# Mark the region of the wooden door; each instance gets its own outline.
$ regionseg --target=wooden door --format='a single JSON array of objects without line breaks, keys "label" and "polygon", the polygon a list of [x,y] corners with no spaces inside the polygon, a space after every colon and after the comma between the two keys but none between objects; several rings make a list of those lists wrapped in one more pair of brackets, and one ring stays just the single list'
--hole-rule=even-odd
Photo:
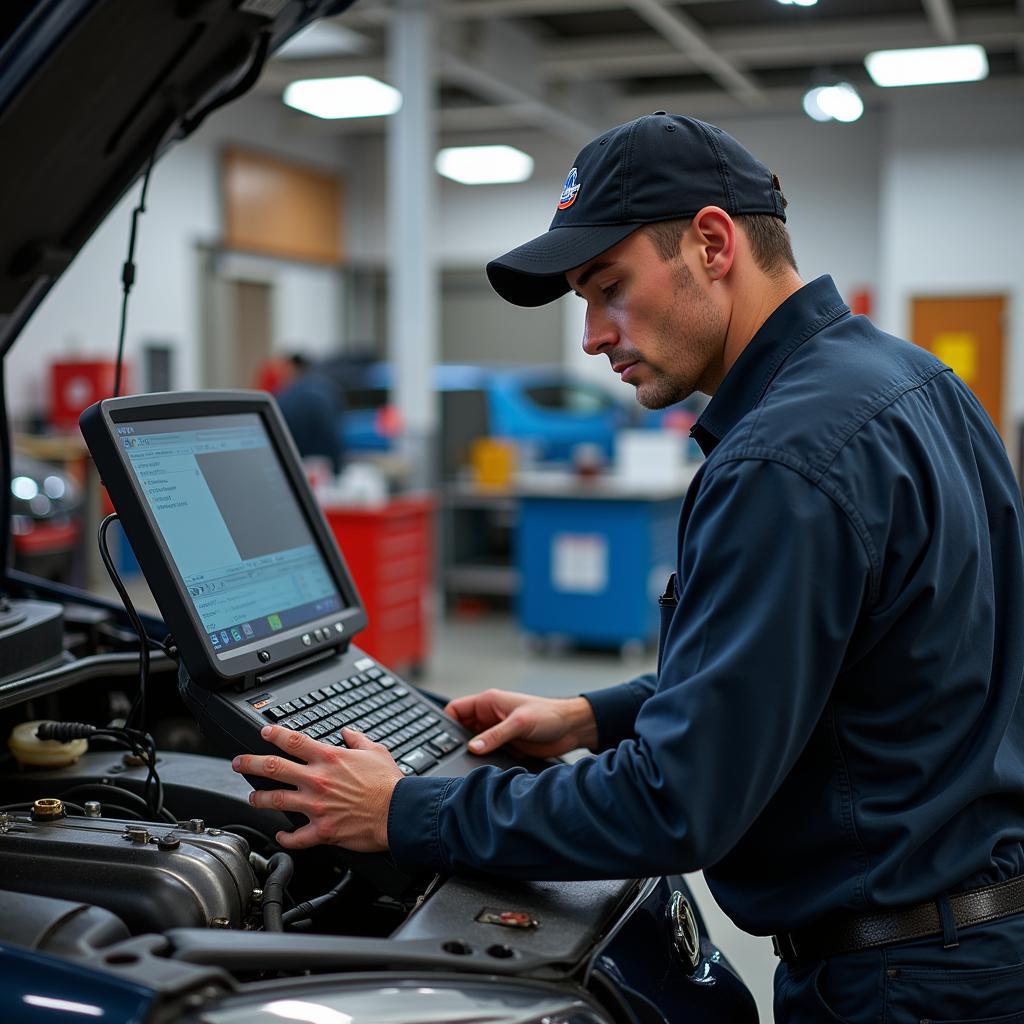
[{"label": "wooden door", "polygon": [[913,298],[912,339],[951,367],[972,389],[1004,437],[1003,404],[1005,351],[1004,324],[1005,297],[1001,296],[969,296],[971,297]]}]

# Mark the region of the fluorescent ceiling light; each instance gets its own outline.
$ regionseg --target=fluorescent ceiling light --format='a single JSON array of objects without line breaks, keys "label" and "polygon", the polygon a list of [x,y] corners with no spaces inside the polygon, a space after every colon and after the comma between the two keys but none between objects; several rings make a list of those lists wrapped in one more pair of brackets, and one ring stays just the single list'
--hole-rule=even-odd
[{"label": "fluorescent ceiling light", "polygon": [[988,64],[985,49],[976,44],[877,51],[867,54],[864,65],[875,84],[884,87],[894,87],[984,80],[988,75]]},{"label": "fluorescent ceiling light", "polygon": [[817,0],[778,0],[779,3],[785,5],[794,5],[802,7],[807,7],[814,6],[817,2]]},{"label": "fluorescent ceiling light", "polygon": [[402,100],[400,92],[392,87],[369,76],[351,76],[345,77],[298,80],[289,84],[285,89],[283,97],[285,103],[294,108],[321,118],[329,119],[350,118],[391,115],[401,108]]},{"label": "fluorescent ceiling light", "polygon": [[533,172],[534,160],[527,154],[508,145],[481,146],[445,148],[439,151],[435,160],[435,169],[442,175],[463,184],[490,184],[522,182],[530,178]]},{"label": "fluorescent ceiling light", "polygon": [[815,120],[822,121],[836,120],[845,123],[850,123],[859,119],[863,113],[863,103],[855,88],[848,83],[840,83],[835,85],[818,87],[810,90],[804,96],[803,105],[805,112]]}]

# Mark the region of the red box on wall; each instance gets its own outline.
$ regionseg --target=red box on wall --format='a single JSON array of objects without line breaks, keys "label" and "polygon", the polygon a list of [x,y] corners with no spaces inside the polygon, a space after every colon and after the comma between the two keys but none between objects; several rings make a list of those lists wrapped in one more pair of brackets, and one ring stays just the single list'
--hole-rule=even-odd
[{"label": "red box on wall", "polygon": [[322,509],[354,579],[367,612],[369,626],[355,637],[355,643],[387,666],[403,671],[422,669],[429,654],[429,605],[433,573],[433,520],[434,500],[427,496],[409,496],[394,499],[380,507],[329,506]]},{"label": "red box on wall", "polygon": [[[80,413],[95,402],[113,396],[116,370],[115,360],[60,360],[50,365],[50,424],[59,430],[77,430]],[[121,394],[130,393],[128,367],[122,366]]]}]

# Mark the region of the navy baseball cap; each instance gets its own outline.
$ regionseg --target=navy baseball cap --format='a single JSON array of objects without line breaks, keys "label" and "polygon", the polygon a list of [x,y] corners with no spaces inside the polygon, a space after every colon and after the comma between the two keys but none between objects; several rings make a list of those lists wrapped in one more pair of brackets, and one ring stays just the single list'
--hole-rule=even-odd
[{"label": "navy baseball cap", "polygon": [[707,205],[717,205],[730,214],[768,214],[785,221],[785,202],[777,176],[725,131],[693,118],[659,111],[613,128],[586,145],[577,156],[566,179],[549,231],[487,264],[487,277],[497,293],[513,304],[532,307],[547,304],[570,290],[563,274],[611,248],[643,224],[691,216]]}]

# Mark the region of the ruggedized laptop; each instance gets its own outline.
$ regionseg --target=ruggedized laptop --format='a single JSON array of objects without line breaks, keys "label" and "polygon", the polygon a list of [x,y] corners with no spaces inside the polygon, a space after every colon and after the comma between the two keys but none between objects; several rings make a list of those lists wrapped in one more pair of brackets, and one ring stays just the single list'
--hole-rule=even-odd
[{"label": "ruggedized laptop", "polygon": [[272,397],[253,391],[210,391],[136,396],[101,401],[82,413],[81,429],[134,552],[181,654],[180,691],[204,732],[225,754],[281,752],[260,739],[260,729],[272,721],[329,744],[342,745],[341,728],[347,725],[386,745],[405,774],[461,775],[484,763],[508,768],[519,762],[501,753],[480,759],[465,752],[466,732],[436,705],[352,643],[368,619],[343,557],[310,491],[296,449]]}]

